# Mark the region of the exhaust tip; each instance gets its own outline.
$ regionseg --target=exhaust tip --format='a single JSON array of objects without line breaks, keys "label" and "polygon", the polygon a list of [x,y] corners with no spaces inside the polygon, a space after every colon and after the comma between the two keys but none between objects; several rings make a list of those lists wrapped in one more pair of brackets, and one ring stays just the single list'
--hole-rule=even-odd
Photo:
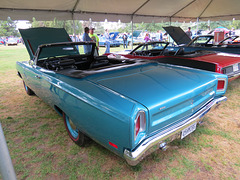
[{"label": "exhaust tip", "polygon": [[164,142],[160,144],[159,147],[162,151],[166,151],[168,147],[166,142]]}]

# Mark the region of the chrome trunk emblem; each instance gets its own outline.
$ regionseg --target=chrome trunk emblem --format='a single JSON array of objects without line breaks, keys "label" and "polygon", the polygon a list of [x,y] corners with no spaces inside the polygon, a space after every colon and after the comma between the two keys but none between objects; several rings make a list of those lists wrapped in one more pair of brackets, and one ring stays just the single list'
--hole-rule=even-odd
[{"label": "chrome trunk emblem", "polygon": [[158,109],[161,110],[167,107],[165,106],[162,107]]}]

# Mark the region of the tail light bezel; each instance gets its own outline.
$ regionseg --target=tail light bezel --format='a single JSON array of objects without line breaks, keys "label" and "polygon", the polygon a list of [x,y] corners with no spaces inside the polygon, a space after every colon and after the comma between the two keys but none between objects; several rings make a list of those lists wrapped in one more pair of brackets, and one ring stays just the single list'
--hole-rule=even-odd
[{"label": "tail light bezel", "polygon": [[[224,92],[226,90],[227,84],[227,79],[225,78],[218,78],[217,88],[217,92]],[[224,81],[224,87],[222,89],[218,89],[218,85],[219,81]]]},{"label": "tail light bezel", "polygon": [[[135,120],[134,121],[134,141],[136,141],[138,136],[140,133],[145,131],[146,129],[146,116],[145,111],[141,110],[137,113]],[[140,126],[137,134],[136,135],[137,127],[136,129],[137,122],[140,117]]]}]

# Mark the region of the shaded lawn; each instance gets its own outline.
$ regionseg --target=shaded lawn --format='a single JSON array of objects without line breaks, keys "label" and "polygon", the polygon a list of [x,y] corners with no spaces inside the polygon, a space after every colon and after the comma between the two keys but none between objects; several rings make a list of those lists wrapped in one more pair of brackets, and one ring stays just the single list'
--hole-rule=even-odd
[{"label": "shaded lawn", "polygon": [[[165,152],[159,151],[152,154],[135,167],[128,166],[126,162],[103,147],[92,141],[85,147],[79,147],[71,141],[65,129],[64,124],[60,116],[40,99],[36,96],[30,97],[24,91],[21,79],[16,75],[15,62],[29,59],[25,46],[9,47],[0,46],[0,118],[18,179],[166,179],[239,179],[240,175],[240,84],[240,78],[230,83],[227,92],[228,101],[220,106],[215,112],[208,114],[205,118],[205,123],[197,128],[197,130],[182,141],[178,140],[171,143],[172,146]],[[117,51],[123,48],[113,49]],[[103,47],[101,51],[106,50]]]}]

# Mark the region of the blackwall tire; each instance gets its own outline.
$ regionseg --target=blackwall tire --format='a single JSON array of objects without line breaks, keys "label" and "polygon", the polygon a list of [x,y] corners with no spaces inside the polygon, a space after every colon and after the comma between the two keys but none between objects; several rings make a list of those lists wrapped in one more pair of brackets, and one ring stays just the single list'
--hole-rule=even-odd
[{"label": "blackwall tire", "polygon": [[31,96],[36,94],[26,85],[24,81],[23,82],[24,88],[27,94]]}]

